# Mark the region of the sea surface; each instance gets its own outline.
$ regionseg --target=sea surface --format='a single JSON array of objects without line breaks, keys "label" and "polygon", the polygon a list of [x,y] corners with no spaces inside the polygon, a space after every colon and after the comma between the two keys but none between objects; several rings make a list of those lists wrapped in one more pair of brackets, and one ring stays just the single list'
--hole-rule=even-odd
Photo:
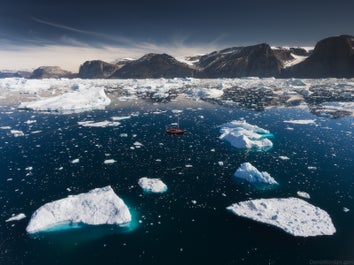
[{"label": "sea surface", "polygon": [[[330,119],[313,115],[305,108],[276,108],[263,111],[243,110],[201,101],[179,100],[173,102],[156,104],[145,102],[134,104],[116,105],[105,110],[93,111],[76,114],[50,114],[22,111],[10,107],[0,109],[0,203],[2,208],[0,222],[0,264],[6,265],[91,264],[266,264],[354,264],[354,118],[350,116],[337,119]],[[25,230],[32,213],[44,203],[109,185],[128,205],[133,215],[133,221],[129,229],[123,230],[108,226],[88,227],[28,236]],[[274,227],[236,216],[226,210],[228,205],[247,199],[297,197],[297,191],[307,191],[311,197],[308,202],[328,212],[332,219],[337,231],[334,235],[304,238],[292,236]],[[269,151],[239,150],[220,140],[219,126],[227,122],[241,119],[269,130],[273,135],[274,147]],[[280,185],[270,189],[258,189],[247,183],[235,182],[231,176],[242,162],[250,162],[260,170],[268,172]],[[160,178],[169,186],[165,194],[145,194],[137,184],[140,177]],[[79,126],[80,121],[105,121],[117,116],[131,116],[120,121],[122,125],[102,128]],[[179,120],[181,128],[189,131],[181,137],[170,137],[165,134],[165,128]],[[20,213],[27,214],[25,219],[13,222],[5,222],[11,215]],[[291,119],[314,120],[313,124],[293,124],[283,122]],[[7,126],[24,132],[24,136],[15,137]],[[104,164],[105,159],[115,159],[116,163]],[[142,144],[142,148],[136,148],[135,141]],[[287,156],[289,160],[283,160],[278,156]],[[74,164],[70,162],[78,158],[79,162]]]}]

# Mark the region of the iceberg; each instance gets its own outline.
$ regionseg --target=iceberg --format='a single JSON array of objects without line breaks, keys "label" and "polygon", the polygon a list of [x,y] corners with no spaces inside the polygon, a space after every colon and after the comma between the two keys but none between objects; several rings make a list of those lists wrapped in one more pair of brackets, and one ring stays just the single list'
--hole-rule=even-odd
[{"label": "iceberg", "polygon": [[218,138],[228,141],[233,146],[237,148],[241,148],[252,149],[250,148],[265,149],[270,148],[274,145],[268,138],[274,137],[269,131],[259,127],[255,125],[248,124],[245,120],[235,120],[231,122],[222,125],[220,130],[221,136]]},{"label": "iceberg", "polygon": [[139,186],[146,192],[155,193],[163,193],[167,191],[167,185],[157,178],[152,178],[142,177],[144,178],[140,178],[138,182]]},{"label": "iceberg", "polygon": [[88,110],[103,109],[111,103],[111,101],[106,95],[103,87],[90,87],[86,88],[84,87],[79,89],[72,92],[62,94],[57,96],[41,99],[37,101],[29,102],[23,102],[17,107],[20,109],[28,109],[38,111],[52,112],[69,113],[78,113],[83,112]]},{"label": "iceberg", "polygon": [[265,223],[277,227],[294,236],[305,237],[327,235],[335,234],[336,230],[328,213],[321,209],[312,205],[301,199],[290,197],[292,198],[280,198],[264,199],[250,200],[236,203],[226,208],[238,216],[239,216],[248,218],[258,222]]},{"label": "iceberg", "polygon": [[278,184],[273,177],[271,177],[269,173],[264,171],[265,172],[261,172],[249,162],[248,162],[241,164],[241,165],[236,171],[234,174],[235,177],[246,180],[249,182],[253,183],[266,184]]},{"label": "iceberg", "polygon": [[26,229],[27,233],[35,233],[63,227],[73,227],[83,225],[101,225],[105,224],[112,225],[120,225],[120,226],[128,224],[132,218],[129,210],[124,201],[115,194],[111,186],[106,186],[106,187],[94,189],[86,193],[69,196],[63,199],[47,203],[42,206],[34,212]]}]

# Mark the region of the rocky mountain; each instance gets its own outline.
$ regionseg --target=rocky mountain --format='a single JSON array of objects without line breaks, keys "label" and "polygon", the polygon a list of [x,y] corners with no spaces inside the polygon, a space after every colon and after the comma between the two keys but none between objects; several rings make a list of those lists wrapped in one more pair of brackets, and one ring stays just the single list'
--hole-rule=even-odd
[{"label": "rocky mountain", "polygon": [[268,44],[259,44],[259,45],[240,47],[235,47],[213,52],[209,54],[202,56],[197,64],[203,71],[206,76],[212,78],[225,77],[230,78],[239,77],[254,76],[263,77],[276,76],[280,73],[282,66],[282,62],[276,55]]},{"label": "rocky mountain", "polygon": [[100,60],[96,60],[92,61],[87,61],[83,64],[80,66],[79,71],[78,77],[85,79],[104,78],[108,78],[121,67],[121,65],[113,64],[108,63]]},{"label": "rocky mountain", "polygon": [[201,77],[202,73],[197,69],[184,63],[178,61],[173,57],[169,55],[165,54],[157,54],[151,53],[144,56],[137,60],[128,62],[121,68],[114,73],[110,78],[163,78],[186,77]]},{"label": "rocky mountain", "polygon": [[16,77],[21,78],[28,78],[30,77],[32,73],[28,71],[0,71],[0,78],[11,78],[15,77],[16,79]]},{"label": "rocky mountain", "polygon": [[36,79],[55,78],[70,78],[74,77],[74,74],[71,72],[64,70],[57,66],[41,66],[33,71],[30,77],[32,79]]},{"label": "rocky mountain", "polygon": [[330,77],[343,78],[354,77],[354,36],[342,35],[341,36],[331,37],[322,40],[317,43],[313,52],[305,61],[291,67],[287,68],[282,71],[281,77],[315,78],[321,78]]}]

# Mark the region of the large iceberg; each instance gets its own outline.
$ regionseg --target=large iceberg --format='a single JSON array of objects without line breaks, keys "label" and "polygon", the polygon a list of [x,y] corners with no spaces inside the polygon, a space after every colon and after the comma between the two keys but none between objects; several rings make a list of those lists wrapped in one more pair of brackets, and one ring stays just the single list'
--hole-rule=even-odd
[{"label": "large iceberg", "polygon": [[274,136],[267,130],[259,127],[255,125],[252,125],[243,120],[235,120],[233,121],[222,125],[220,130],[221,134],[220,138],[229,142],[233,146],[237,148],[245,148],[249,149],[254,148],[261,149],[265,149],[269,148],[273,146],[273,143],[268,139]]},{"label": "large iceberg", "polygon": [[139,186],[146,192],[155,193],[162,193],[167,191],[167,185],[157,178],[152,178],[142,177],[144,178],[140,178],[138,182]]},{"label": "large iceberg", "polygon": [[248,162],[241,164],[241,165],[236,171],[234,174],[235,177],[246,180],[247,181],[252,183],[267,184],[278,184],[273,177],[271,177],[269,173],[264,171],[265,172],[261,172],[249,162]]},{"label": "large iceberg", "polygon": [[319,208],[312,205],[301,199],[290,197],[292,198],[279,198],[250,200],[236,203],[226,208],[238,216],[245,217],[263,223],[269,224],[277,227],[294,236],[306,237],[324,235],[333,235],[336,231],[331,219],[327,212]]},{"label": "large iceberg", "polygon": [[23,109],[28,109],[38,111],[52,112],[69,113],[81,112],[89,110],[99,109],[103,109],[111,103],[111,101],[106,95],[103,87],[82,87],[77,90],[67,93],[52,97],[41,99],[37,101],[29,102],[22,102],[18,108]]},{"label": "large iceberg", "polygon": [[72,225],[100,225],[104,224],[115,225],[125,225],[132,221],[131,215],[129,210],[123,200],[116,195],[110,186],[106,186],[106,187],[94,189],[86,193],[69,196],[66,198],[48,203],[42,206],[34,212],[26,229],[29,234]]}]

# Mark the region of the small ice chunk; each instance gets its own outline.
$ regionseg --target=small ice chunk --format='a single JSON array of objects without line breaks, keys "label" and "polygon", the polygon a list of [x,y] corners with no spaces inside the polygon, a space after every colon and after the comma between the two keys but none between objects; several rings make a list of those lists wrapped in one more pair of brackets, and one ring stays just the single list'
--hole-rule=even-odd
[{"label": "small ice chunk", "polygon": [[24,122],[25,124],[29,125],[37,122],[37,120],[28,120]]},{"label": "small ice chunk", "polygon": [[297,191],[297,195],[300,197],[307,199],[310,199],[310,196],[307,192]]},{"label": "small ice chunk", "polygon": [[350,209],[345,207],[343,207],[343,212],[347,212],[346,213],[350,211]]},{"label": "small ice chunk", "polygon": [[6,130],[10,130],[13,128],[9,126],[1,126],[0,129]]},{"label": "small ice chunk", "polygon": [[250,200],[236,203],[226,208],[238,216],[244,217],[263,223],[273,225],[294,236],[308,237],[313,236],[330,235],[334,234],[336,230],[328,213],[320,208],[310,204],[304,200],[291,197],[293,198],[280,198],[264,199]]},{"label": "small ice chunk", "polygon": [[73,164],[79,163],[80,159],[78,158],[76,159],[74,159],[70,162]]},{"label": "small ice chunk", "polygon": [[114,121],[119,121],[129,119],[132,117],[130,116],[114,116],[110,118]]},{"label": "small ice chunk", "polygon": [[274,137],[269,131],[259,127],[255,125],[248,124],[245,120],[235,120],[234,121],[222,125],[220,130],[221,136],[218,138],[228,141],[233,146],[237,148],[245,148],[249,149],[253,148],[260,149],[267,149],[273,146],[273,144],[268,138]]},{"label": "small ice chunk", "polygon": [[304,120],[298,119],[300,120],[285,120],[284,123],[296,124],[301,125],[315,124],[315,120],[313,119],[302,119]]},{"label": "small ice chunk", "polygon": [[188,164],[184,166],[187,168],[192,168],[194,166],[190,164]]},{"label": "small ice chunk", "polygon": [[21,214],[14,215],[6,220],[5,222],[9,222],[22,220],[22,219],[26,218],[26,215],[23,213],[19,213]]},{"label": "small ice chunk", "polygon": [[112,164],[118,161],[115,160],[113,159],[108,159],[104,161],[104,164]]},{"label": "small ice chunk", "polygon": [[157,178],[152,178],[142,177],[144,178],[140,178],[138,182],[139,186],[146,192],[157,193],[162,193],[167,191],[167,185]]},{"label": "small ice chunk", "polygon": [[282,160],[289,160],[290,158],[286,156],[280,156],[278,157]]},{"label": "small ice chunk", "polygon": [[235,177],[246,180],[249,182],[253,183],[270,184],[278,184],[275,180],[275,179],[271,177],[269,173],[265,172],[261,172],[250,163],[248,162],[241,164],[241,165],[236,171],[234,174]]},{"label": "small ice chunk", "polygon": [[223,161],[219,161],[218,164],[219,166],[223,166],[224,164],[224,162]]},{"label": "small ice chunk", "polygon": [[14,137],[19,137],[24,136],[24,135],[23,131],[19,130],[10,130],[10,133],[13,134]]},{"label": "small ice chunk", "polygon": [[48,230],[59,227],[66,227],[77,224],[94,225],[101,225],[105,224],[112,225],[125,225],[131,221],[131,215],[129,210],[123,200],[116,195],[110,185],[103,188],[99,188],[89,191],[89,192],[76,195],[71,195],[66,198],[47,203],[34,212],[26,229],[27,233],[34,233]]}]

